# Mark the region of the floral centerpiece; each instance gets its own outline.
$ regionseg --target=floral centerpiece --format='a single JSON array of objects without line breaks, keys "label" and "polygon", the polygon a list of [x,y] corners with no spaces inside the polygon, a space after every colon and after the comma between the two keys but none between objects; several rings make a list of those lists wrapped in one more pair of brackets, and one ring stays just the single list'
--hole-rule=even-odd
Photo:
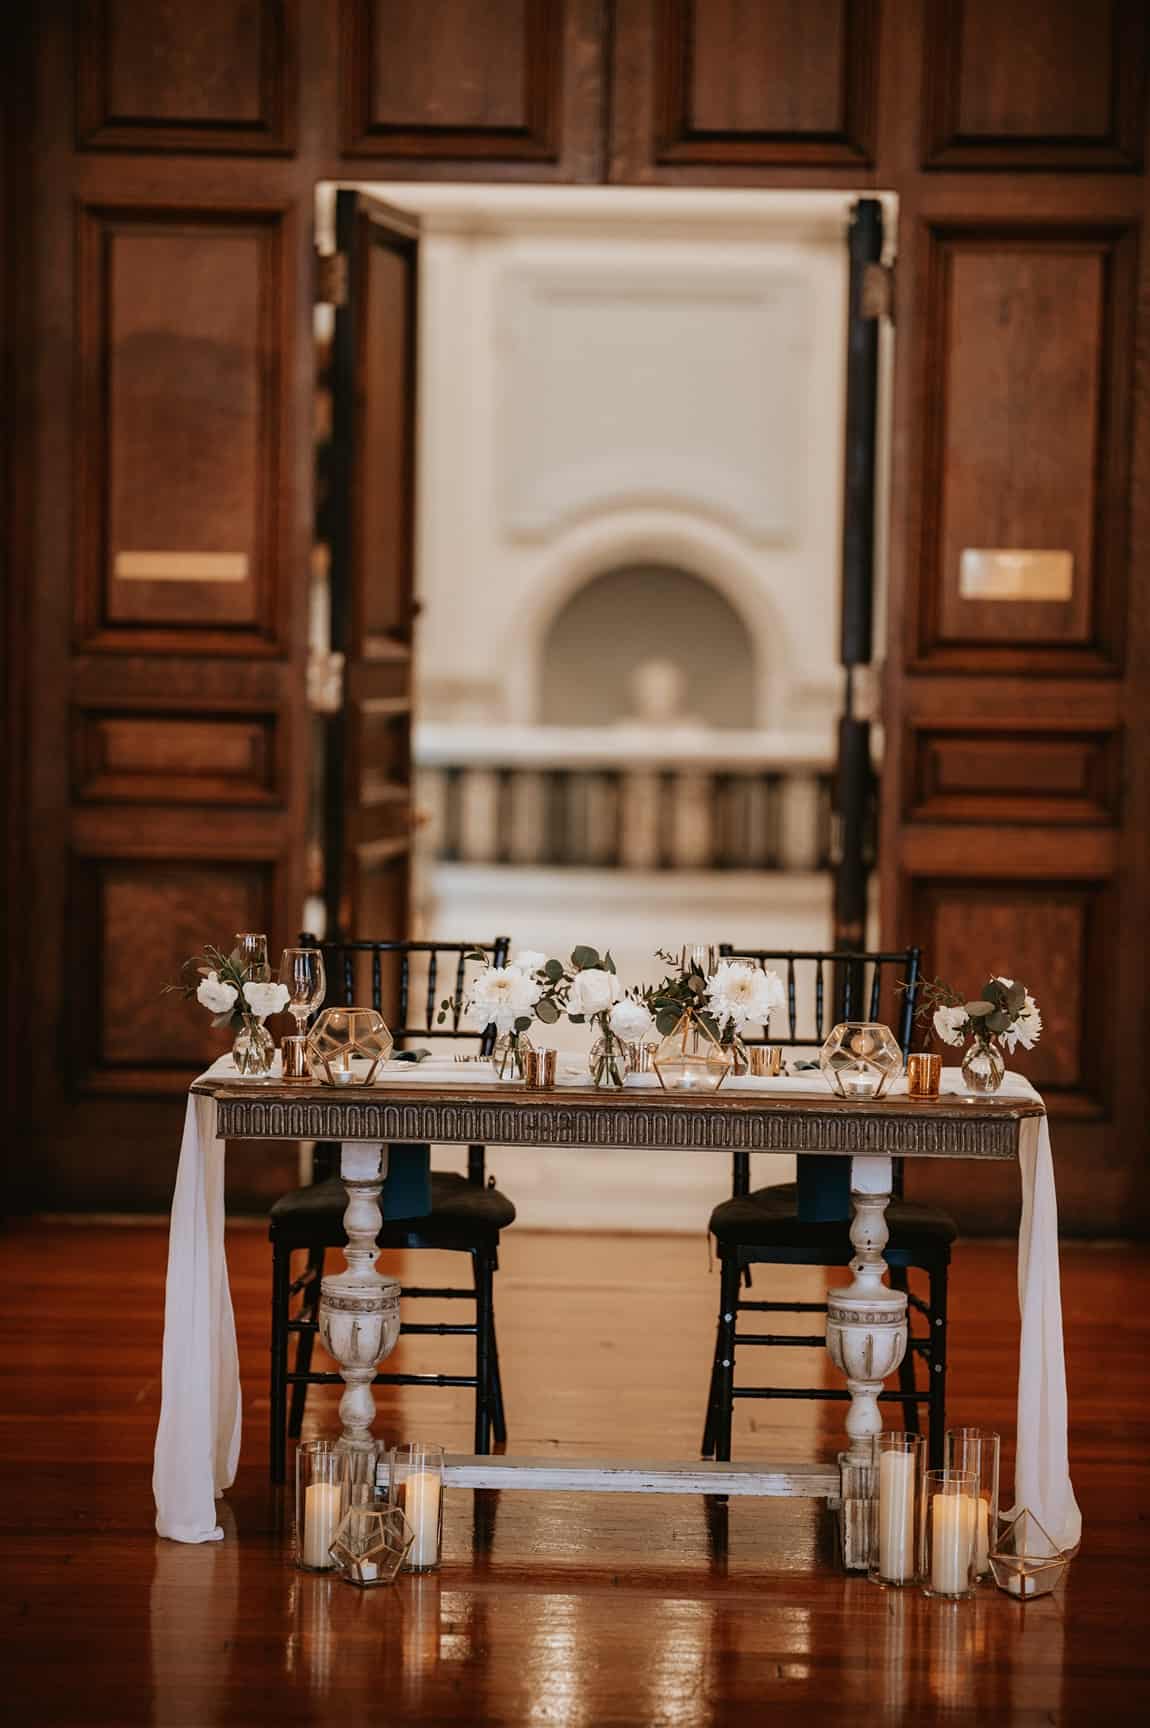
[{"label": "floral centerpiece", "polygon": [[679,1089],[695,1085],[717,1087],[729,1071],[744,1072],[748,1063],[741,1037],[753,1026],[768,1027],[772,1011],[785,1002],[785,990],[777,974],[751,960],[735,958],[703,961],[701,949],[684,949],[678,959],[661,949],[656,956],[672,968],[660,983],[644,994],[664,1042],[653,1062],[661,1083]]},{"label": "floral centerpiece", "polygon": [[165,991],[195,999],[213,1014],[213,1027],[229,1027],[235,1035],[232,1055],[239,1073],[246,1075],[269,1074],[276,1045],[263,1022],[271,1015],[283,1011],[291,995],[285,984],[251,979],[247,962],[239,948],[226,955],[217,947],[205,943],[204,951],[184,962],[182,982],[165,986]]},{"label": "floral centerpiece", "polygon": [[1012,1054],[1018,1044],[1028,1050],[1036,1044],[1042,1031],[1042,1017],[1036,1002],[1023,984],[1007,977],[997,975],[987,980],[978,997],[968,1000],[939,979],[920,985],[918,1018],[930,1017],[934,1032],[943,1043],[952,1046],[967,1045],[961,1063],[964,1080],[973,1092],[992,1092],[1000,1088],[1006,1070],[1002,1050]]}]

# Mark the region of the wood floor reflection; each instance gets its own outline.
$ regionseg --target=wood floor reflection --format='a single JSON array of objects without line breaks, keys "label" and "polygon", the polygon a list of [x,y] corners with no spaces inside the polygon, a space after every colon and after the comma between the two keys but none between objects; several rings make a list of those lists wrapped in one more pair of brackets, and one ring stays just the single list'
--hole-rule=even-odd
[{"label": "wood floor reflection", "polygon": [[[1023,1607],[990,1590],[955,1608],[845,1577],[834,1568],[829,1522],[810,1503],[738,1501],[709,1511],[701,1499],[450,1493],[441,1573],[368,1594],[290,1568],[284,1536],[284,1499],[265,1485],[268,1249],[259,1229],[236,1227],[228,1238],[245,1386],[246,1440],[240,1478],[220,1511],[228,1540],[195,1548],[157,1541],[151,1528],[150,1449],[158,1407],[164,1233],[153,1227],[25,1228],[6,1238],[9,1299],[2,1420],[5,1688],[12,1723],[210,1728],[219,1723],[556,1725],[560,1728],[695,1728],[768,1720],[821,1722],[845,1710],[873,1722],[1140,1722],[1150,1677],[1145,1527],[1150,1401],[1145,1379],[1150,1259],[1133,1249],[1064,1248],[1064,1282],[1076,1483],[1087,1523],[1084,1549],[1056,1597]],[[717,1292],[702,1240],[508,1234],[497,1300],[513,1450],[666,1457],[695,1454]],[[953,1289],[953,1418],[1010,1428],[1016,1340],[1013,1248],[973,1244],[958,1250]],[[735,1455],[820,1456],[834,1450],[840,1407],[741,1406]],[[381,1427],[391,1439],[419,1435],[464,1450],[470,1426],[466,1394],[402,1388],[381,1399]],[[404,1357],[448,1370],[455,1343],[422,1339]],[[309,1412],[309,1426],[324,1433],[334,1426],[334,1394],[324,1389]]]}]

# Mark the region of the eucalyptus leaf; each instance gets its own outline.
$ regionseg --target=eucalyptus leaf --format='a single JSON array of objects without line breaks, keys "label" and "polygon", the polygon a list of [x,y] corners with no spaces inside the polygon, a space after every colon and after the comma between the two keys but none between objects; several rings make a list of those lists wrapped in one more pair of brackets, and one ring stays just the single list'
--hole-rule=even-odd
[{"label": "eucalyptus leaf", "polygon": [[991,1015],[996,1011],[996,1003],[985,999],[978,999],[964,1004],[965,1011],[970,1019],[979,1019]]},{"label": "eucalyptus leaf", "polygon": [[547,997],[542,997],[536,1006],[535,1012],[538,1019],[545,1024],[555,1024],[560,1017],[560,1009],[554,1001]]},{"label": "eucalyptus leaf", "polygon": [[532,1022],[531,1016],[518,1016],[514,1023],[514,1029],[516,1033],[523,1033],[530,1029]]},{"label": "eucalyptus leaf", "polygon": [[571,955],[572,965],[578,970],[598,969],[601,965],[600,958],[597,950],[588,946],[581,945],[574,948]]},{"label": "eucalyptus leaf", "polygon": [[674,1031],[681,1016],[680,1011],[675,1008],[663,1008],[656,1014],[656,1028],[663,1036],[668,1035]]},{"label": "eucalyptus leaf", "polygon": [[587,1017],[582,1014],[569,1014],[568,1017],[569,1021],[573,1024],[584,1024]]},{"label": "eucalyptus leaf", "polygon": [[564,976],[564,966],[558,959],[548,959],[543,970],[546,977],[552,983],[558,983]]},{"label": "eucalyptus leaf", "polygon": [[1012,1022],[1013,1017],[1008,1009],[996,1009],[986,1020],[986,1028],[991,1034],[996,1035],[1006,1031]]}]

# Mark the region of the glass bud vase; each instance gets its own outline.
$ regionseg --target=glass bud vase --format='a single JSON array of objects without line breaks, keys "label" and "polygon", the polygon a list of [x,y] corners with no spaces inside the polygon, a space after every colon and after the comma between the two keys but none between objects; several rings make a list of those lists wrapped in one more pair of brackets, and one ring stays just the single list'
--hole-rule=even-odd
[{"label": "glass bud vase", "polygon": [[275,1053],[275,1042],[263,1022],[257,1016],[246,1014],[242,1016],[242,1024],[234,1039],[232,1055],[237,1072],[246,1077],[266,1077],[271,1074]]},{"label": "glass bud vase", "polygon": [[491,1061],[498,1080],[510,1082],[522,1082],[525,1078],[525,1068],[524,1057],[533,1047],[526,1033],[509,1032],[498,1036],[492,1050]]},{"label": "glass bud vase", "polygon": [[588,1053],[588,1064],[593,1084],[598,1088],[622,1088],[629,1067],[627,1047],[608,1027],[592,1044]]},{"label": "glass bud vase", "polygon": [[975,1039],[968,1044],[962,1058],[961,1069],[964,1082],[969,1091],[981,1094],[997,1092],[1002,1085],[1005,1073],[1005,1061],[996,1043]]}]

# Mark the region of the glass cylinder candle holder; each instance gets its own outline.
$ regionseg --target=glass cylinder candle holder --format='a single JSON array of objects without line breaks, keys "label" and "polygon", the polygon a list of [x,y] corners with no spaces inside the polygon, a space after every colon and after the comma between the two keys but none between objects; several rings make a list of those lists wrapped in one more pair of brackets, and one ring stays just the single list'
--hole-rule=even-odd
[{"label": "glass cylinder candle holder", "polygon": [[300,1444],[296,1456],[296,1564],[306,1571],[330,1571],[334,1565],[329,1549],[347,1508],[349,1485],[349,1454],[334,1441],[318,1440]]},{"label": "glass cylinder candle holder", "polygon": [[412,1531],[413,1539],[404,1564],[404,1570],[421,1571],[436,1567],[440,1564],[442,1528],[444,1451],[441,1447],[415,1442],[393,1447],[390,1454],[389,1501],[403,1512]]},{"label": "glass cylinder candle holder", "polygon": [[995,1432],[972,1427],[961,1427],[946,1431],[944,1443],[944,1463],[949,1470],[969,1473],[975,1478],[977,1503],[975,1510],[975,1575],[981,1579],[990,1577],[989,1555],[998,1535],[999,1497],[1000,1436]]},{"label": "glass cylinder candle holder", "polygon": [[874,1457],[877,1482],[877,1506],[875,1512],[870,1577],[884,1586],[904,1586],[918,1582],[921,1545],[919,1531],[923,1476],[926,1454],[925,1440],[921,1435],[906,1431],[886,1431],[874,1437]]},{"label": "glass cylinder candle holder", "polygon": [[970,1597],[974,1593],[975,1575],[977,1481],[972,1473],[945,1470],[925,1472],[921,1508],[920,1566],[922,1587],[925,1595],[954,1600]]}]

